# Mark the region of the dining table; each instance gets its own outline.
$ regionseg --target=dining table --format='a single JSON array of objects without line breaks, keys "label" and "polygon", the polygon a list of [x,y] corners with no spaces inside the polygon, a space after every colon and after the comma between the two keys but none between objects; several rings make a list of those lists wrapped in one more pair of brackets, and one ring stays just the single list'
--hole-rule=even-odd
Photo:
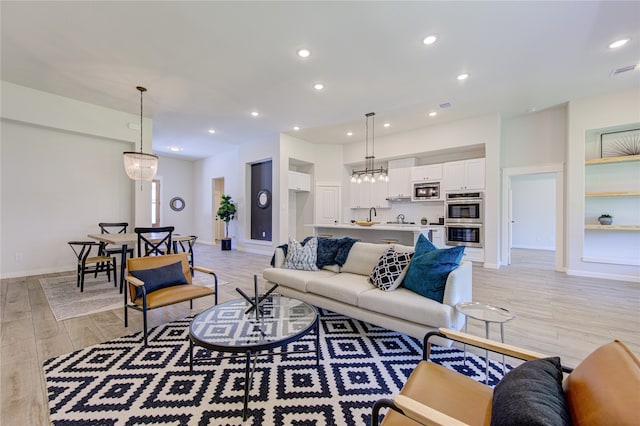
[{"label": "dining table", "polygon": [[[107,233],[101,234],[88,234],[88,237],[107,244],[117,245],[121,246],[120,275],[120,292],[122,292],[124,287],[127,251],[129,246],[134,247],[138,241],[138,234],[134,232],[131,233],[115,233],[111,234]],[[193,236],[174,234],[171,237],[173,251],[177,253],[177,243],[180,241],[189,241]],[[152,242],[154,239],[158,240],[162,239],[166,234],[159,234],[155,236],[152,232],[148,237]]]}]

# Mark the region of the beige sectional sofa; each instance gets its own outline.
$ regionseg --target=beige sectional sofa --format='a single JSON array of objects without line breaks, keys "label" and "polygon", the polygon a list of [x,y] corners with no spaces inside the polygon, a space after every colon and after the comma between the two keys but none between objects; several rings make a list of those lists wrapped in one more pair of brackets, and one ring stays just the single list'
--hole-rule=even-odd
[{"label": "beige sectional sofa", "polygon": [[[447,277],[443,303],[429,299],[402,287],[392,291],[383,291],[368,282],[368,277],[380,257],[388,249],[388,244],[378,244],[358,242],[353,245],[343,266],[332,265],[316,271],[286,269],[282,267],[285,261],[283,249],[277,248],[274,257],[274,267],[263,270],[263,277],[268,281],[279,285],[277,292],[283,295],[302,300],[308,303],[382,327],[422,339],[427,331],[443,328],[459,330],[464,326],[464,316],[455,310],[456,303],[472,301],[472,262],[463,262]],[[414,252],[413,247],[394,244],[395,250],[401,252]]]}]

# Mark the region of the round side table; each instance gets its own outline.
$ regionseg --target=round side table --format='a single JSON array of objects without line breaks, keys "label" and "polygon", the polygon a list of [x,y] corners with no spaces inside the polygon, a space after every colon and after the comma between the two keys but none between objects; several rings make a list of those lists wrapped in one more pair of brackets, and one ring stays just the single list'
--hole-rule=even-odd
[{"label": "round side table", "polygon": [[[504,344],[504,323],[513,320],[517,316],[512,312],[505,308],[478,302],[465,302],[456,304],[455,308],[465,316],[465,324],[464,331],[467,332],[468,318],[485,322],[485,338],[489,339],[491,322],[500,324],[500,341]],[[486,351],[486,383],[488,383],[488,376],[489,362],[488,351]],[[466,343],[464,346],[465,360],[466,363]],[[503,374],[504,372],[504,355],[503,357]]]}]

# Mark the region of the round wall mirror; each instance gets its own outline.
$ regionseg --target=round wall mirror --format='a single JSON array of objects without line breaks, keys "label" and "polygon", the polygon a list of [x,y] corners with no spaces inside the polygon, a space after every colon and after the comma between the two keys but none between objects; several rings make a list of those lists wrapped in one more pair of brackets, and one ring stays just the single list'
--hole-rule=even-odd
[{"label": "round wall mirror", "polygon": [[175,197],[170,200],[170,208],[174,211],[182,211],[185,207],[185,201],[180,197]]},{"label": "round wall mirror", "polygon": [[269,190],[263,189],[258,192],[257,197],[257,203],[258,207],[264,209],[268,207],[269,207],[271,200],[271,194]]}]

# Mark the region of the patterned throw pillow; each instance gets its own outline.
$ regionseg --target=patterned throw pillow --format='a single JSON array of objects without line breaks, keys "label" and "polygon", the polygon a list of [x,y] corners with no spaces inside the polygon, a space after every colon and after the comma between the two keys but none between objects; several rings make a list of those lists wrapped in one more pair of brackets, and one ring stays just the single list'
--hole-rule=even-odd
[{"label": "patterned throw pillow", "polygon": [[411,261],[413,253],[397,252],[391,245],[380,258],[369,276],[369,282],[373,284],[381,290],[386,291],[391,291],[396,289],[401,283]]},{"label": "patterned throw pillow", "polygon": [[318,270],[316,263],[317,257],[317,251],[318,241],[316,237],[309,239],[304,246],[301,243],[290,237],[289,239],[287,251],[285,268],[303,270],[311,270],[313,271]]}]

